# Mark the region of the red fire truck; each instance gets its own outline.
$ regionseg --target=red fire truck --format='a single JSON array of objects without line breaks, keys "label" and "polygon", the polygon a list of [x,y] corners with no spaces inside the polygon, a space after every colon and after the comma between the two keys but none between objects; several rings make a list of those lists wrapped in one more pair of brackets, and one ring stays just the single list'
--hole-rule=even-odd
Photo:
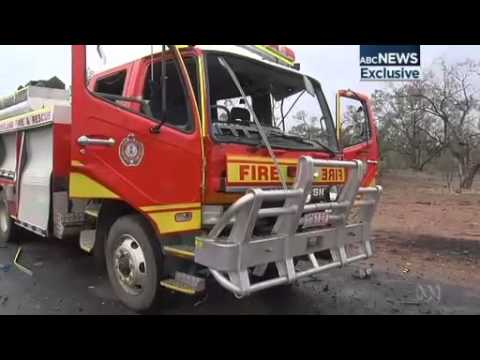
[{"label": "red fire truck", "polygon": [[[375,118],[368,98],[351,90],[339,91],[337,95],[337,114],[334,120],[319,82],[301,72],[293,51],[287,47],[271,45],[214,46],[210,45],[169,45],[138,59],[87,77],[87,46],[75,44],[72,48],[72,94],[69,101],[66,91],[31,85],[0,101],[0,241],[11,241],[18,225],[43,237],[76,238],[83,250],[94,255],[101,267],[106,270],[115,293],[126,306],[140,312],[148,311],[158,304],[166,292],[174,291],[192,295],[205,291],[207,279],[212,279],[239,298],[275,286],[291,284],[298,279],[372,256],[370,226],[381,191],[375,182],[379,152]],[[100,57],[105,55],[98,46]]]}]

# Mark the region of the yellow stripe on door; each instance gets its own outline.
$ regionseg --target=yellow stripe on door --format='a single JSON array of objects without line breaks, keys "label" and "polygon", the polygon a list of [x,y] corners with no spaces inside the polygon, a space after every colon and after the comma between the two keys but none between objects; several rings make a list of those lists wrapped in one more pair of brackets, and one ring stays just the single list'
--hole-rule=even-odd
[{"label": "yellow stripe on door", "polygon": [[119,196],[101,184],[87,176],[83,174],[72,172],[69,179],[69,185],[70,197],[77,198],[119,198]]}]

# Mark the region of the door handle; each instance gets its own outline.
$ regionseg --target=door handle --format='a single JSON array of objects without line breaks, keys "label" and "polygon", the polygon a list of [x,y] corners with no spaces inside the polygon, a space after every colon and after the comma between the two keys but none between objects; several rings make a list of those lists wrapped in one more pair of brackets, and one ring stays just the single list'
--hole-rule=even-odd
[{"label": "door handle", "polygon": [[111,147],[115,145],[115,139],[111,138],[107,139],[91,138],[87,136],[83,135],[84,136],[79,137],[77,141],[79,145],[84,146],[92,145],[101,146]]},{"label": "door handle", "polygon": [[367,160],[367,164],[371,164],[375,165],[378,164],[378,161],[372,160]]}]

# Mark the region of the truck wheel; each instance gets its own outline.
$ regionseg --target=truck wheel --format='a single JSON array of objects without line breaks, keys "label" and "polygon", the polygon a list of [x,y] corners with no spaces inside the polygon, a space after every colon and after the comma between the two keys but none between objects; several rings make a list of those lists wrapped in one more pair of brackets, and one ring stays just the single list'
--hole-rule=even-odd
[{"label": "truck wheel", "polygon": [[15,230],[15,225],[12,218],[10,216],[8,209],[8,205],[4,190],[0,191],[0,243],[5,243],[10,241],[13,239]]},{"label": "truck wheel", "polygon": [[105,246],[105,253],[108,275],[114,291],[120,300],[129,308],[138,312],[148,312],[156,308],[162,292],[160,284],[164,264],[160,244],[155,233],[148,222],[139,214],[121,216],[112,226],[109,232]]}]

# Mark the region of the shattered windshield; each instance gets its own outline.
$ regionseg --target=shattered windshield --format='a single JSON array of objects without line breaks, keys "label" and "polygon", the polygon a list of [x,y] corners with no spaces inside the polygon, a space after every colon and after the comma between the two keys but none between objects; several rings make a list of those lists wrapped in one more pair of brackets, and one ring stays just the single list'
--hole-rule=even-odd
[{"label": "shattered windshield", "polygon": [[218,60],[220,56],[225,58],[238,78],[240,83],[246,94],[246,99],[251,105],[267,135],[272,147],[308,150],[319,150],[333,152],[337,152],[337,143],[332,119],[319,84],[313,80],[300,74],[234,56],[209,54],[207,58],[208,68],[211,116],[214,137],[220,141],[249,144],[258,146],[262,146],[262,142],[248,105],[242,97],[226,70],[220,64]]}]

